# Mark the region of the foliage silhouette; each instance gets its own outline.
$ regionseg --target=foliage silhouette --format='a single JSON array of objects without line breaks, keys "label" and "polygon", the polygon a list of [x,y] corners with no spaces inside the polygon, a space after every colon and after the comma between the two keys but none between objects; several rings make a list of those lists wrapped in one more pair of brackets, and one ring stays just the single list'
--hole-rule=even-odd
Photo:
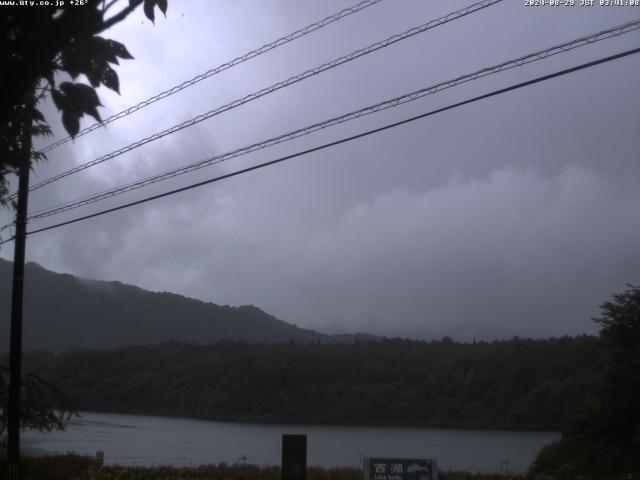
[{"label": "foliage silhouette", "polygon": [[560,441],[543,449],[534,464],[533,471],[539,473],[548,473],[568,477],[582,475],[601,477],[626,474],[640,474],[640,287],[628,284],[628,290],[613,296],[613,301],[601,304],[602,318],[593,319],[602,326],[600,333],[605,354],[604,359],[603,388],[600,397],[587,403],[563,433]]},{"label": "foliage silhouette", "polygon": [[[6,175],[16,172],[28,153],[30,161],[44,159],[44,154],[24,152],[23,137],[25,129],[31,130],[33,136],[51,134],[49,126],[36,106],[38,102],[50,94],[61,115],[63,126],[72,137],[79,131],[81,116],[89,115],[100,122],[100,116],[97,109],[101,104],[94,89],[102,85],[119,93],[118,77],[112,65],[118,65],[119,59],[133,58],[124,45],[116,41],[103,38],[99,34],[123,20],[142,4],[146,16],[153,22],[156,5],[166,15],[167,0],[131,0],[117,12],[111,11],[117,2],[98,0],[86,0],[82,6],[50,6],[34,8],[7,8],[0,20],[0,99],[0,203],[8,205]],[[66,81],[56,85],[56,78],[59,73],[67,74],[74,81],[81,75],[85,76],[91,85]]]},{"label": "foliage silhouette", "polygon": [[[21,408],[21,426],[23,430],[29,429],[43,431],[64,430],[66,424],[73,415],[77,415],[73,409],[67,396],[54,385],[35,373],[29,372],[23,377],[21,392],[22,397]],[[0,436],[4,436],[7,426],[7,411],[5,407],[7,403],[9,379],[8,369],[0,366]]]},{"label": "foliage silhouette", "polygon": [[187,345],[171,342],[156,346],[129,347],[111,351],[77,351],[62,353],[33,352],[24,357],[30,368],[41,372],[65,390],[79,410],[191,417],[204,419],[275,423],[284,422],[322,424],[411,425],[477,428],[560,429],[576,408],[589,400],[585,393],[598,392],[602,383],[602,344],[596,337],[583,337],[542,340],[515,339],[508,341],[469,344],[443,341],[422,342],[398,339],[348,344],[295,343],[257,344],[224,341],[208,345]]}]

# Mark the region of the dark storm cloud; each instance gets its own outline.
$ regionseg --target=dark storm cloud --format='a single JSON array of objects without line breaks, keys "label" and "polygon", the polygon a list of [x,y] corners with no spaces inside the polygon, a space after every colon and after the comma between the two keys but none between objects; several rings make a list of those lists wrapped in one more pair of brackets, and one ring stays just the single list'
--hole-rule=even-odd
[{"label": "dark storm cloud", "polygon": [[[594,331],[589,318],[597,314],[597,305],[640,276],[637,160],[640,66],[635,57],[513,93],[221,183],[29,238],[28,256],[47,267],[93,278],[114,279],[156,290],[168,290],[224,304],[254,304],[290,322],[324,331],[366,331],[391,335],[545,335]],[[234,149],[246,144],[624,22],[637,16],[635,9],[593,8],[526,9],[521,1],[508,1],[238,108],[33,194],[32,209],[41,208]],[[310,22],[348,6],[350,2],[190,2],[170,6],[169,16],[152,27],[139,15],[108,34],[126,43],[137,59],[119,67],[123,96],[101,91],[106,116]],[[218,76],[51,153],[49,162],[38,166],[34,174],[39,180],[368,44],[464,6],[470,2],[386,2]],[[441,93],[412,104],[212,168],[106,202],[107,207],[306,148],[636,45],[640,35],[636,33]],[[79,211],[50,219],[73,218]]]}]

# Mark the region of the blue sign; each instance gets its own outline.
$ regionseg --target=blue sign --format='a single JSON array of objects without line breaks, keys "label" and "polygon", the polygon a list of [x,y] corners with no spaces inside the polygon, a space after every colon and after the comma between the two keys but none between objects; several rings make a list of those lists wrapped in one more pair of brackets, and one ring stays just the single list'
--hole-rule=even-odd
[{"label": "blue sign", "polygon": [[365,480],[438,480],[438,475],[437,462],[432,459],[377,458],[364,458]]}]

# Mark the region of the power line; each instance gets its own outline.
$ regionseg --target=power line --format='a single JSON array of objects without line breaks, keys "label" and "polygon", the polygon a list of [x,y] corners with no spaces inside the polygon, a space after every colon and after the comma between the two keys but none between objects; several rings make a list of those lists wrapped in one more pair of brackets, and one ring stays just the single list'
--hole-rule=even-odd
[{"label": "power line", "polygon": [[[29,235],[57,228],[124,209],[209,184],[256,170],[324,149],[361,138],[440,113],[482,100],[578,71],[635,54],[640,53],[639,47],[577,66],[539,77],[469,99],[419,115],[415,116],[361,133],[269,161],[240,170],[186,186],[115,207],[28,232]],[[2,244],[14,239],[10,238],[0,243]]]},{"label": "power line", "polygon": [[455,86],[503,71],[548,58],[552,56],[640,29],[640,19],[635,21],[614,27],[558,45],[532,53],[443,82],[354,111],[259,142],[194,163],[96,194],[90,195],[33,213],[27,218],[31,220],[43,218],[84,206],[159,182],[229,160],[252,152],[295,139],[338,124],[401,105]]},{"label": "power line", "polygon": [[[111,116],[99,123],[94,124],[81,130],[75,137],[78,138],[99,128],[129,115],[160,100],[168,97],[217,74],[297,39],[378,3],[383,0],[365,0],[353,6],[349,7],[323,19],[244,54],[194,77]],[[74,139],[73,137],[69,136],[53,143],[43,148],[40,152],[46,153]]]},{"label": "power line", "polygon": [[444,16],[390,37],[382,41],[375,43],[334,60],[311,69],[236,100],[150,136],[91,161],[49,178],[30,187],[29,191],[33,191],[60,179],[114,158],[141,146],[179,131],[249,102],[341,65],[378,50],[385,48],[398,42],[483,9],[498,3],[504,0],[483,0],[465,8],[448,14]]}]

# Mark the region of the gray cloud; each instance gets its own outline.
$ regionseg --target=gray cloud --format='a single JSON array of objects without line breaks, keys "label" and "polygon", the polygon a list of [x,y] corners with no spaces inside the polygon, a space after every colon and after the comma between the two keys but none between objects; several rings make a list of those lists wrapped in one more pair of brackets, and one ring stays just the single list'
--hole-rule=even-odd
[{"label": "gray cloud", "polygon": [[[369,331],[373,333],[424,336],[455,332],[459,335],[542,335],[591,332],[598,305],[640,275],[637,162],[640,68],[635,57],[513,93],[224,182],[29,238],[28,257],[51,269],[94,278],[118,280],[156,290],[168,290],[224,304],[255,304],[289,322],[325,331]],[[219,153],[495,63],[630,20],[634,9],[599,8],[529,9],[514,1],[502,4],[241,107],[32,194],[32,211],[111,187]],[[192,2],[170,6],[169,16],[152,27],[140,14],[107,35],[125,42],[137,59],[119,67],[123,95],[101,91],[106,116],[267,41],[350,5],[346,2],[214,2]],[[469,2],[387,2],[223,74],[52,152],[49,161],[36,167],[35,182],[347,52],[461,7]],[[220,165],[85,209],[33,223],[34,228],[173,188],[335,139],[636,45],[640,34],[636,33],[463,86],[412,104]],[[58,120],[52,123],[57,137],[63,136]],[[9,259],[12,249],[4,247],[0,254]],[[49,105],[47,118],[57,117]]]}]

